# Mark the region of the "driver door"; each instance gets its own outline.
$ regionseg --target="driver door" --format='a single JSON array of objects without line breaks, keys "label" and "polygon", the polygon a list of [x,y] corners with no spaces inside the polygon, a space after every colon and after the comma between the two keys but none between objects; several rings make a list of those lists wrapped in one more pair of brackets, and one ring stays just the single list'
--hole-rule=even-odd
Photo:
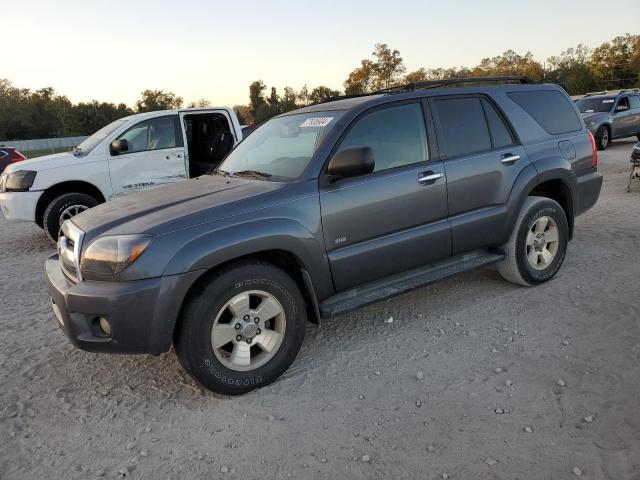
[{"label": "driver door", "polygon": [[109,169],[114,197],[121,196],[134,192],[156,187],[183,180],[187,177],[184,155],[183,139],[179,124],[179,119],[177,115],[167,115],[140,121],[118,136],[116,140],[126,140],[128,145],[127,151],[118,153],[111,151],[109,159]]},{"label": "driver door", "polygon": [[628,136],[634,133],[633,114],[630,108],[629,97],[625,96],[621,96],[618,101],[615,107],[612,123],[612,137],[617,138]]},{"label": "driver door", "polygon": [[340,143],[338,150],[353,146],[369,146],[375,154],[375,166],[372,174],[342,179],[321,188],[320,199],[325,244],[336,290],[343,291],[358,285],[446,258],[451,255],[451,231],[447,216],[447,185],[443,162],[433,158],[433,135],[428,136],[420,100],[376,109],[356,120]]}]

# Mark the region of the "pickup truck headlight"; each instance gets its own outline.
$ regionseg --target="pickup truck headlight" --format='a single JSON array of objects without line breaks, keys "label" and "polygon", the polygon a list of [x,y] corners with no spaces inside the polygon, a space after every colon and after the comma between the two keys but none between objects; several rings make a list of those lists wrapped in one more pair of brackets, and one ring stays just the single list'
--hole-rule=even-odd
[{"label": "pickup truck headlight", "polygon": [[7,191],[28,191],[34,183],[37,171],[20,170],[12,173],[4,173],[0,179],[0,191],[4,192]]},{"label": "pickup truck headlight", "polygon": [[84,279],[93,280],[106,280],[112,278],[124,270],[136,261],[148,247],[151,241],[151,237],[146,235],[118,235],[101,237],[92,242],[86,249],[82,255],[80,266],[81,273]]}]

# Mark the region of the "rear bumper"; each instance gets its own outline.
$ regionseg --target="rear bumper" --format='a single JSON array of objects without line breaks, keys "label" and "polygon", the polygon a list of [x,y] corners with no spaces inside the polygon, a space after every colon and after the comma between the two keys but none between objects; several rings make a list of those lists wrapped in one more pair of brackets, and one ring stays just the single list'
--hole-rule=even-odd
[{"label": "rear bumper", "polygon": [[594,170],[576,177],[576,192],[577,194],[575,216],[579,215],[585,212],[595,205],[599,197],[603,180],[603,175],[596,170]]},{"label": "rear bumper", "polygon": [[26,191],[24,192],[6,192],[0,193],[0,209],[6,220],[16,222],[35,222],[35,213],[37,204],[43,192],[39,191],[34,192]]},{"label": "rear bumper", "polygon": [[[170,348],[175,325],[184,297],[200,272],[191,272],[179,275],[126,282],[91,282],[87,281],[76,284],[70,283],[63,274],[56,253],[46,261],[46,280],[54,311],[58,324],[73,344],[81,349],[94,352],[131,353],[145,353],[158,354],[166,351]],[[99,317],[106,317],[111,327],[111,335],[107,336],[99,328]]]}]

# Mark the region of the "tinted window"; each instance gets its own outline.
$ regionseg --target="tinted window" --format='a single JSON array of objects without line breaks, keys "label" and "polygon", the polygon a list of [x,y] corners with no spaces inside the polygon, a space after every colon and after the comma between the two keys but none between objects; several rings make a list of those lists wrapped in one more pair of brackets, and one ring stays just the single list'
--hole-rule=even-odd
[{"label": "tinted window", "polygon": [[615,97],[586,97],[579,100],[575,103],[581,113],[609,112],[612,108],[615,101]]},{"label": "tinted window", "polygon": [[484,99],[483,98],[482,103],[484,107],[493,143],[493,148],[499,148],[515,144],[514,140],[509,129],[502,118],[490,102]]},{"label": "tinted window", "polygon": [[7,156],[8,154],[8,152],[0,150],[0,158],[3,158]]},{"label": "tinted window", "polygon": [[621,97],[619,101],[617,106],[616,107],[616,111],[624,111],[629,110],[630,106],[628,97]]},{"label": "tinted window", "polygon": [[549,90],[539,90],[537,91],[529,91],[509,92],[508,96],[528,113],[549,133],[554,134],[558,134],[581,130],[581,123],[571,103],[567,97],[559,91]]},{"label": "tinted window", "polygon": [[428,160],[427,140],[421,104],[407,104],[375,111],[360,119],[347,134],[340,145],[340,149],[358,145],[370,146],[374,152],[375,164],[374,172],[421,162]]},{"label": "tinted window", "polygon": [[118,139],[125,139],[128,143],[128,153],[133,153],[143,151],[163,149],[176,147],[176,139],[174,119],[170,116],[164,116],[141,122],[133,126],[118,137]]},{"label": "tinted window", "polygon": [[631,96],[630,99],[630,104],[632,109],[636,109],[640,108],[640,96]]},{"label": "tinted window", "polygon": [[447,99],[437,99],[435,102],[437,113],[443,133],[446,149],[448,156],[464,155],[491,149],[491,140],[480,98],[449,98]]}]

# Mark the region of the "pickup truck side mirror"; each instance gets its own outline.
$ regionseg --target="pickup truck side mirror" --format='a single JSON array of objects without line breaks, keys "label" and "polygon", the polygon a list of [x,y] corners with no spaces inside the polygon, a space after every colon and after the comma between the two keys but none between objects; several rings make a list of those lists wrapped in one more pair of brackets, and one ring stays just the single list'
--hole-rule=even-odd
[{"label": "pickup truck side mirror", "polygon": [[110,149],[112,155],[116,155],[127,152],[128,150],[128,141],[125,139],[121,139],[119,140],[115,140],[111,142]]},{"label": "pickup truck side mirror", "polygon": [[328,174],[336,179],[348,177],[353,177],[371,173],[374,170],[375,162],[373,150],[367,146],[353,146],[341,150],[336,153],[330,161],[328,165]]}]

